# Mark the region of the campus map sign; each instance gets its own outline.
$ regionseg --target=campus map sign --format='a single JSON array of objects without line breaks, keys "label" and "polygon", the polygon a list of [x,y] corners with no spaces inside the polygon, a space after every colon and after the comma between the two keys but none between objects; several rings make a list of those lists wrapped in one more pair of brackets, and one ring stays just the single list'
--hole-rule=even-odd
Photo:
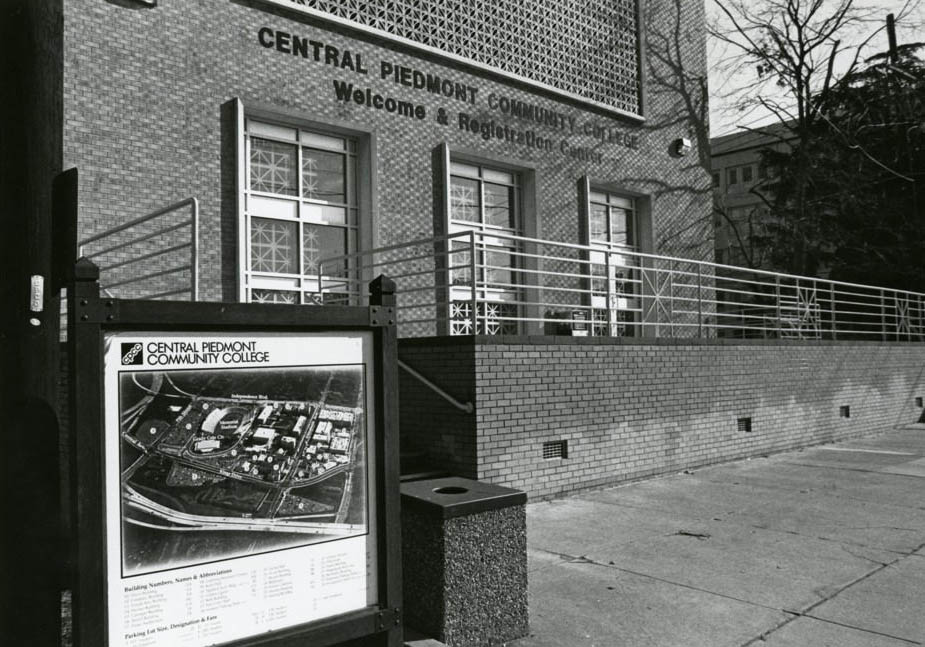
[{"label": "campus map sign", "polygon": [[105,573],[108,644],[130,647],[200,647],[250,637],[368,607],[378,602],[374,455],[373,341],[371,332],[187,333],[189,332],[106,332],[103,348]]}]

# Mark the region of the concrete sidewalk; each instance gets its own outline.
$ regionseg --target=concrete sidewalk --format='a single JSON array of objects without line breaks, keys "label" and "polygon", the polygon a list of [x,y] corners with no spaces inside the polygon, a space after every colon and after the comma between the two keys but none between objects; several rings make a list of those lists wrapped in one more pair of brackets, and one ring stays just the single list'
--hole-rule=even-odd
[{"label": "concrete sidewalk", "polygon": [[733,463],[528,506],[529,595],[531,635],[513,643],[512,647],[639,646],[897,647],[924,644],[925,628],[925,424],[875,437]]}]

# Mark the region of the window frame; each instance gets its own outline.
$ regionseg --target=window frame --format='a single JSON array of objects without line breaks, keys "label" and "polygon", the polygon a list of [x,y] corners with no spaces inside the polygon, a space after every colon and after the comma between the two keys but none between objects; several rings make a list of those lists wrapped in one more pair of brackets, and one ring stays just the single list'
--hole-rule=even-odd
[{"label": "window frame", "polygon": [[[262,109],[245,109],[240,100],[236,100],[237,116],[237,141],[238,259],[238,299],[243,302],[252,301],[254,292],[264,289],[270,293],[293,294],[296,304],[313,304],[326,301],[325,294],[335,294],[337,286],[344,290],[342,279],[331,280],[308,271],[305,250],[306,226],[331,227],[342,231],[347,255],[369,247],[368,223],[371,206],[365,203],[375,196],[372,186],[372,175],[366,171],[372,146],[365,133],[287,116],[279,116]],[[296,161],[293,169],[297,177],[295,193],[290,195],[251,188],[251,152],[254,138],[288,144],[296,147]],[[256,217],[295,224],[296,272],[273,272],[254,268],[252,256],[252,223]],[[322,199],[305,194],[303,161],[306,149],[342,155],[344,202]],[[292,216],[255,213],[253,206],[254,198],[294,205]],[[322,215],[325,209],[342,209],[343,221],[327,219]],[[352,280],[357,278],[353,262],[345,265],[346,275]],[[318,145],[325,140],[342,142],[340,149]],[[294,132],[294,136],[274,136],[269,132],[273,128],[283,132]],[[335,301],[343,303],[349,300],[340,295]],[[323,292],[318,294],[319,280]]]},{"label": "window frame", "polygon": [[[635,196],[609,190],[591,185],[588,196],[588,245],[593,246],[604,246],[612,251],[625,251],[636,252],[640,251],[638,217],[639,210],[637,200]],[[594,205],[606,207],[606,228],[607,240],[601,240],[593,238],[591,226],[592,209]],[[623,243],[617,243],[612,240],[613,232],[613,212],[618,209],[628,213],[625,223],[627,236],[633,242]],[[629,207],[621,206],[618,201],[626,201],[631,203]],[[595,199],[595,195],[604,196],[604,201]]]},{"label": "window frame", "polygon": [[[517,284],[517,271],[520,265],[517,254],[521,251],[515,241],[498,238],[496,246],[488,243],[493,233],[524,238],[523,179],[519,171],[495,164],[473,161],[467,158],[459,158],[451,153],[446,179],[449,197],[449,209],[447,215],[447,233],[451,235],[473,231],[481,234],[482,245],[478,246],[476,268],[479,279],[473,283],[471,279],[456,286],[453,277],[454,272],[471,272],[471,270],[451,270],[450,278],[451,301],[458,300],[453,298],[454,288],[465,289],[468,293],[475,288],[481,300],[502,301],[519,301]],[[453,218],[453,178],[459,178],[476,182],[478,186],[478,203],[479,221],[472,221]],[[487,222],[485,192],[485,184],[508,187],[513,227],[498,226]],[[494,270],[488,267],[487,257],[491,252],[512,254],[511,281],[507,287],[492,287],[489,275]],[[459,265],[453,258],[465,254],[455,254],[448,248],[450,265]],[[476,171],[476,175],[467,175],[459,172],[464,166]],[[510,175],[510,182],[502,182],[500,175]]]},{"label": "window frame", "polygon": [[[580,225],[581,244],[590,248],[585,257],[587,280],[587,299],[584,304],[591,309],[591,328],[593,336],[632,336],[637,335],[645,296],[641,279],[640,257],[626,257],[626,253],[651,253],[654,238],[650,196],[610,182],[599,182],[585,176],[579,179]],[[621,208],[620,201],[631,203],[630,227],[633,234],[632,244],[614,243],[612,239],[612,207]],[[592,204],[602,204],[599,199],[594,199],[595,194],[605,194],[607,207],[607,241],[595,240],[592,236]],[[610,288],[621,283],[629,284],[630,291],[610,292]],[[610,277],[595,272],[595,266],[606,266],[610,267]],[[606,287],[602,291],[594,288],[602,282]]]},{"label": "window frame", "polygon": [[[450,242],[446,237],[453,233],[457,233],[457,241],[466,239],[458,234],[467,230],[484,231],[489,239],[494,232],[523,237],[528,241],[518,243],[515,253],[536,253],[530,240],[541,236],[536,207],[536,169],[522,164],[521,160],[505,158],[486,158],[480,151],[459,147],[450,148],[448,142],[443,141],[432,150],[435,195],[434,210],[434,230],[438,240],[434,248],[438,258],[435,281],[435,301],[437,305],[438,335],[503,334],[531,334],[541,332],[541,327],[534,322],[521,320],[522,317],[538,317],[537,307],[528,304],[540,298],[530,284],[530,273],[519,275],[511,283],[517,286],[517,290],[485,289],[483,285],[477,292],[470,281],[453,285],[451,266],[460,269],[459,254],[449,254]],[[483,216],[475,226],[451,217],[451,163],[482,167],[516,176],[520,189],[517,213],[515,219],[518,228],[482,226]],[[525,256],[518,259],[515,271],[538,269],[535,257]],[[502,320],[491,322],[492,316],[500,316]],[[478,324],[478,330],[471,329],[474,321]],[[516,309],[515,314],[504,314],[512,309]],[[502,318],[517,317],[516,321]]]}]

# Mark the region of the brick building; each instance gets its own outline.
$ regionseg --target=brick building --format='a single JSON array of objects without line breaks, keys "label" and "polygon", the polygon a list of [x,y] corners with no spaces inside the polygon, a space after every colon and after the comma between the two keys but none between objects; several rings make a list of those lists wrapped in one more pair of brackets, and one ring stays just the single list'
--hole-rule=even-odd
[{"label": "brick building", "polygon": [[[705,73],[702,6],[649,1],[643,15],[635,0],[560,6],[553,12],[540,5],[501,2],[356,4],[347,2],[235,2],[212,0],[191,4],[161,0],[150,2],[64,2],[63,163],[80,169],[80,238],[85,239],[178,200],[193,196],[199,201],[200,299],[309,303],[338,290],[320,281],[318,260],[456,233],[500,234],[582,244],[596,240],[641,251],[709,258],[710,242],[681,235],[708,207],[704,171],[668,154],[673,141],[687,134],[686,125],[673,123],[680,96],[647,85],[646,29],[669,29],[677,19],[690,31],[681,38],[685,65],[696,75]],[[518,262],[506,251],[515,244],[495,237],[487,244],[497,265],[512,267]],[[693,187],[681,200],[662,186]],[[611,230],[589,216],[613,218]],[[145,270],[150,275],[166,259],[156,259]]]},{"label": "brick building", "polygon": [[[40,152],[26,171],[35,186],[46,187],[55,172],[75,166],[79,172],[78,237],[103,270],[102,283],[115,296],[311,304],[361,302],[365,283],[381,271],[398,280],[403,444],[455,473],[519,487],[539,497],[821,440],[786,422],[794,412],[822,420],[854,398],[853,419],[827,422],[833,439],[883,425],[914,391],[920,352],[895,366],[883,388],[869,370],[834,370],[812,388],[786,378],[801,361],[831,362],[834,355],[804,341],[764,340],[760,348],[718,337],[723,305],[714,284],[711,193],[704,134],[696,132],[706,70],[703,3],[677,0],[615,0],[557,4],[472,0],[462,3],[262,0],[47,0],[28,4],[35,84],[20,113]],[[47,189],[23,209],[37,223],[48,210]],[[882,348],[843,349],[847,361],[875,361]],[[31,256],[30,273],[47,273],[48,249]],[[712,398],[716,390],[734,387],[736,397]]]},{"label": "brick building", "polygon": [[776,170],[768,167],[762,156],[762,151],[771,150],[786,153],[791,132],[783,126],[772,125],[752,130],[729,134],[711,139],[712,180],[714,195],[716,261],[720,263],[766,268],[765,255],[768,251],[755,243],[754,238],[762,235],[769,216],[768,203],[774,200],[770,186]]}]

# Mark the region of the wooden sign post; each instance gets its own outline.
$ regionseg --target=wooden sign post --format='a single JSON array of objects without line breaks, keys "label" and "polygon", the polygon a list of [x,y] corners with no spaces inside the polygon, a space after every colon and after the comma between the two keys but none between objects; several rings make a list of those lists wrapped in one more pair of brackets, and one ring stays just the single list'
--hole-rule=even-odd
[{"label": "wooden sign post", "polygon": [[370,307],[136,301],[100,298],[95,265],[84,259],[77,262],[68,306],[74,499],[74,634],[76,647],[161,647],[333,645],[361,638],[363,644],[396,647],[401,644],[399,491],[394,284],[382,277],[373,283]]}]

